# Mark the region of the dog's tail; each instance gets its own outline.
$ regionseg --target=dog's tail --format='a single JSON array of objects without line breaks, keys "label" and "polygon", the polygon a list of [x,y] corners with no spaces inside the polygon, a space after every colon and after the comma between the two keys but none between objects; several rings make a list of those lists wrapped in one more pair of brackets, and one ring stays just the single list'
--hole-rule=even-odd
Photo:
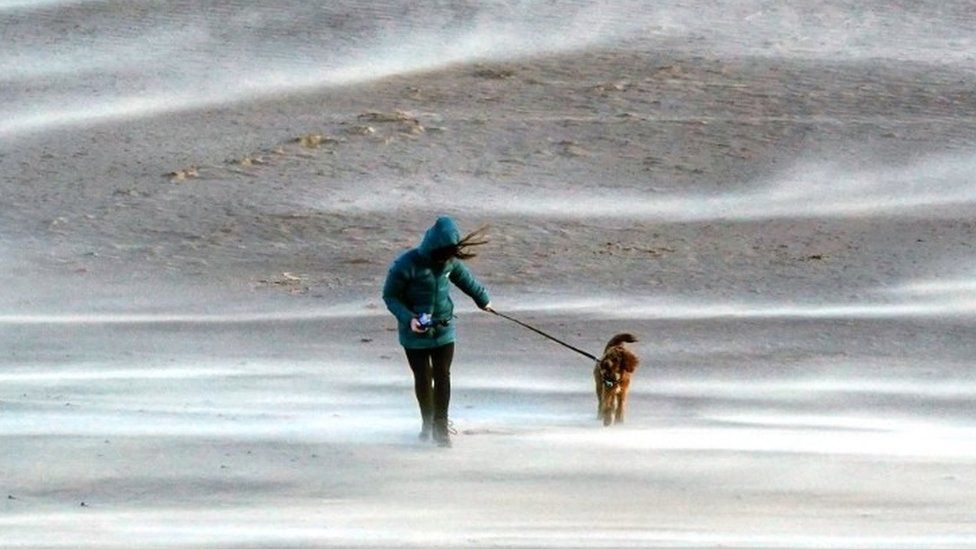
[{"label": "dog's tail", "polygon": [[638,341],[636,337],[629,333],[619,333],[612,337],[606,345],[605,352],[612,347],[618,345],[622,343],[633,343]]}]

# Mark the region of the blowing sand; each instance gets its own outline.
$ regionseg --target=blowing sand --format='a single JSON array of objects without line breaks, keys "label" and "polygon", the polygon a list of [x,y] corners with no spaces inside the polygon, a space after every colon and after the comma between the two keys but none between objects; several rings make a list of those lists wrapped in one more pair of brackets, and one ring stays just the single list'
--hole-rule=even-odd
[{"label": "blowing sand", "polygon": [[[976,547],[976,391],[974,327],[976,100],[971,41],[951,49],[931,36],[886,56],[884,40],[859,49],[805,50],[803,36],[772,34],[743,44],[727,26],[668,36],[665,24],[649,39],[596,40],[554,53],[508,51],[333,85],[312,85],[215,104],[29,124],[6,124],[0,143],[0,454],[0,545],[7,547]],[[458,435],[450,451],[420,444],[409,371],[379,294],[388,263],[442,213],[453,214],[466,229],[490,222],[492,241],[471,265],[498,307],[594,353],[618,330],[636,333],[643,362],[634,379],[627,424],[606,429],[597,422],[589,362],[502,319],[478,312],[460,292],[452,413]],[[949,3],[940,17],[964,27],[966,6]],[[7,98],[18,99],[22,84],[10,85]]]}]

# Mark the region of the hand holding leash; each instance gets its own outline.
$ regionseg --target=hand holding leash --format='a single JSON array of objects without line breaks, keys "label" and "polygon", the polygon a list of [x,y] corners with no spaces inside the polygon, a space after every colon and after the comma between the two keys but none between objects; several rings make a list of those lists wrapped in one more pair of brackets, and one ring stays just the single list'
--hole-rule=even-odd
[{"label": "hand holding leash", "polygon": [[411,331],[421,334],[426,333],[430,326],[429,323],[429,318],[426,326],[422,321],[423,315],[420,317],[415,317],[411,319],[410,324]]},{"label": "hand holding leash", "polygon": [[410,319],[410,328],[412,332],[417,333],[424,333],[425,331],[421,326],[417,317],[415,317]]}]

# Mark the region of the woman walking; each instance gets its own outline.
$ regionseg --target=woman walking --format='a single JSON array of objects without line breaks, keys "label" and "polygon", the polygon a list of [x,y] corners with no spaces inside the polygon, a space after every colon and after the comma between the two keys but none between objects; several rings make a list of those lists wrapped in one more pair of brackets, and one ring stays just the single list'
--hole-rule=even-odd
[{"label": "woman walking", "polygon": [[474,277],[462,261],[475,256],[469,248],[485,244],[483,228],[462,238],[456,223],[451,217],[439,217],[426,232],[420,245],[400,255],[391,265],[383,288],[383,298],[388,308],[398,321],[399,342],[403,346],[414,377],[415,392],[422,419],[421,440],[432,439],[440,446],[450,446],[450,430],[448,425],[450,394],[450,369],[454,351],[455,333],[453,305],[449,292],[450,281],[471,298],[480,309],[491,311],[489,293]]}]

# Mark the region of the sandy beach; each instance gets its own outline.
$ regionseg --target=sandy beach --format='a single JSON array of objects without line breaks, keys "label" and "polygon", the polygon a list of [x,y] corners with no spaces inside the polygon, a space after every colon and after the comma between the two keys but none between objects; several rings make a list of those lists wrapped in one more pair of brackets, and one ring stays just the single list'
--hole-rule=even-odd
[{"label": "sandy beach", "polygon": [[[641,3],[443,2],[421,8],[406,2],[259,5],[245,0],[203,3],[38,2],[0,1],[0,29],[11,46],[0,52],[0,436],[0,547],[976,547],[976,250],[976,92],[976,11],[971,2],[826,2],[821,5],[681,2],[653,9]],[[466,230],[489,224],[491,241],[469,267],[490,290],[494,306],[593,353],[619,330],[635,333],[641,358],[625,425],[600,426],[588,360],[502,319],[481,312],[460,293],[451,411],[457,435],[450,451],[420,443],[410,373],[380,293],[387,267],[440,214],[453,215]]]}]

